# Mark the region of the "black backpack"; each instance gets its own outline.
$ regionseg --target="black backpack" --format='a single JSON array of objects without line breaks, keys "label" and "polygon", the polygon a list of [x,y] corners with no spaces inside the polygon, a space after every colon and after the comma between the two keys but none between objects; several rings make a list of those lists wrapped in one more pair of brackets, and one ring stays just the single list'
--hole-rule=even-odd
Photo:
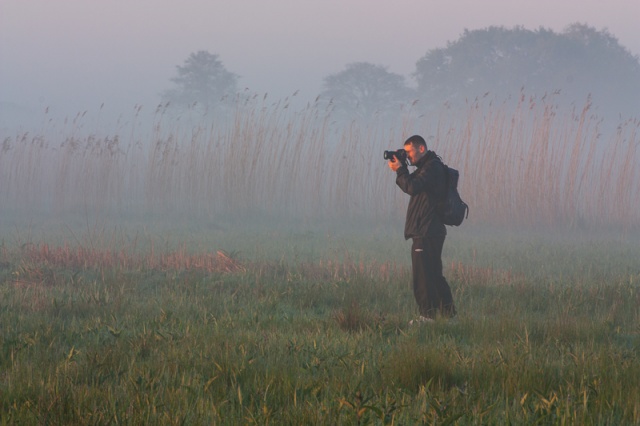
[{"label": "black backpack", "polygon": [[445,225],[454,226],[459,226],[465,218],[468,218],[469,208],[467,204],[462,200],[458,192],[457,187],[459,176],[459,172],[455,169],[449,167],[443,163],[445,174],[446,195],[440,206],[440,210],[442,221]]}]

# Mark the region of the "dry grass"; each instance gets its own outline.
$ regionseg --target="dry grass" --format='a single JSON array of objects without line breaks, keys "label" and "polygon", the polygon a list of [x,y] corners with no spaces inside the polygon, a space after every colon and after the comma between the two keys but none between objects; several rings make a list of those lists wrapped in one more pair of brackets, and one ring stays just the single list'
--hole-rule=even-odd
[{"label": "dry grass", "polygon": [[620,124],[616,133],[608,136],[600,134],[599,119],[591,114],[591,106],[588,101],[582,109],[561,115],[554,106],[523,97],[513,110],[476,103],[469,107],[466,124],[453,121],[445,127],[440,127],[434,145],[445,161],[462,170],[460,191],[471,207],[473,217],[485,223],[524,225],[558,225],[578,227],[620,225],[626,227],[637,227],[639,220],[637,210],[640,205],[639,160],[637,133],[640,121],[630,120]]},{"label": "dry grass", "polygon": [[81,246],[73,248],[66,244],[58,247],[50,247],[46,242],[37,244],[28,244],[22,249],[24,258],[30,262],[75,270],[97,269],[101,270],[110,269],[133,271],[145,270],[176,271],[184,270],[226,273],[244,271],[245,267],[231,254],[219,249],[214,253],[188,253],[184,245],[177,250],[164,253],[156,253],[152,248],[150,252],[145,254],[140,254],[124,248],[114,251]]},{"label": "dry grass", "polygon": [[263,217],[287,218],[302,221],[353,219],[372,219],[382,223],[402,218],[406,197],[395,187],[394,178],[381,156],[384,149],[397,148],[407,136],[416,132],[430,137],[429,144],[449,165],[461,171],[460,192],[471,207],[470,223],[506,226],[540,225],[568,227],[611,227],[636,228],[640,222],[640,154],[637,150],[639,119],[622,122],[613,134],[601,135],[600,120],[592,114],[590,102],[573,111],[560,111],[550,102],[522,96],[515,107],[483,99],[470,104],[464,114],[443,109],[437,121],[408,114],[395,124],[381,123],[335,125],[329,112],[314,104],[300,111],[291,111],[286,103],[268,104],[265,99],[240,99],[231,119],[199,118],[175,121],[159,111],[150,130],[137,129],[127,136],[83,134],[80,116],[62,130],[44,129],[39,133],[4,136],[0,160],[0,202],[14,213],[38,212],[157,215],[176,213],[210,218],[224,216],[248,220]]}]

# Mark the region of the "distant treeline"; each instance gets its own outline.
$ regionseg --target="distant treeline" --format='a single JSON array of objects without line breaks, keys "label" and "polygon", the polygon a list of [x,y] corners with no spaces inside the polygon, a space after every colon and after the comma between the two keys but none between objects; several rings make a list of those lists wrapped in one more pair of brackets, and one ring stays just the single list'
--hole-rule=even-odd
[{"label": "distant treeline", "polygon": [[[459,38],[443,47],[429,50],[417,60],[415,70],[408,78],[388,71],[385,66],[363,62],[347,64],[344,70],[325,77],[323,89],[317,100],[332,111],[334,120],[349,122],[354,120],[377,121],[384,119],[394,120],[408,108],[424,113],[435,113],[443,107],[464,109],[477,98],[511,99],[517,104],[522,90],[543,102],[553,94],[553,104],[578,109],[589,99],[593,112],[600,117],[618,121],[637,116],[640,111],[640,60],[606,30],[599,31],[586,25],[575,23],[559,33],[543,28],[536,29],[492,27],[464,32]],[[218,55],[200,51],[191,54],[177,70],[177,75],[171,79],[173,87],[163,93],[163,102],[178,108],[197,106],[206,110],[233,104],[238,90],[238,74],[227,71]]]}]

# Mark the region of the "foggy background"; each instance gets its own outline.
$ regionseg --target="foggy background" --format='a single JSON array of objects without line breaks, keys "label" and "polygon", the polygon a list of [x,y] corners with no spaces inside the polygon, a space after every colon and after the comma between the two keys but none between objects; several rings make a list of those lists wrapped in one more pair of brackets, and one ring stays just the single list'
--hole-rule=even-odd
[{"label": "foggy background", "polygon": [[[410,134],[423,134],[448,164],[461,170],[461,193],[473,208],[469,224],[553,224],[583,231],[596,225],[637,229],[640,197],[637,142],[640,111],[640,29],[640,3],[627,1],[539,1],[443,2],[403,1],[379,5],[364,1],[252,1],[118,2],[3,1],[0,17],[0,190],[4,224],[41,214],[70,218],[72,213],[94,217],[193,217],[214,223],[220,219],[262,217],[292,219],[303,225],[325,220],[364,219],[401,225],[407,200],[394,185],[393,177],[382,159],[382,149],[396,149]],[[202,82],[210,70],[216,79]]]},{"label": "foggy background", "polygon": [[472,0],[440,1],[401,0],[391,3],[373,3],[365,0],[297,2],[293,0],[255,1],[219,1],[189,0],[180,2],[156,0],[93,2],[66,0],[60,2],[4,0],[0,8],[0,99],[3,128],[20,123],[37,124],[45,107],[61,116],[72,116],[85,110],[96,115],[101,106],[102,121],[123,115],[128,118],[135,105],[143,105],[147,111],[153,110],[175,71],[190,53],[203,50],[219,55],[226,68],[240,76],[239,87],[257,93],[268,93],[273,100],[283,98],[299,90],[300,105],[313,100],[322,90],[323,79],[342,70],[349,63],[366,62],[387,67],[389,71],[409,78],[418,60],[431,49],[442,48],[459,38],[465,31],[497,26],[511,27],[520,26],[533,30],[543,27],[559,32],[572,23],[581,22],[600,30],[607,29],[633,54],[640,54],[640,2],[617,0],[605,2],[597,0],[550,1],[497,0],[480,2]]}]

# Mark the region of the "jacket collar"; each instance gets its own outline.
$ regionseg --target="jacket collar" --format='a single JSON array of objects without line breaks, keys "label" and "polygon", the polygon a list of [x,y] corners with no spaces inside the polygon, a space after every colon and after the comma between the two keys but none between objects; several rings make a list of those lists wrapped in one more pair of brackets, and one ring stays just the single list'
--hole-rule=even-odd
[{"label": "jacket collar", "polygon": [[434,151],[427,150],[426,154],[414,165],[418,168],[422,167],[422,166],[428,162],[437,158],[437,156]]}]

